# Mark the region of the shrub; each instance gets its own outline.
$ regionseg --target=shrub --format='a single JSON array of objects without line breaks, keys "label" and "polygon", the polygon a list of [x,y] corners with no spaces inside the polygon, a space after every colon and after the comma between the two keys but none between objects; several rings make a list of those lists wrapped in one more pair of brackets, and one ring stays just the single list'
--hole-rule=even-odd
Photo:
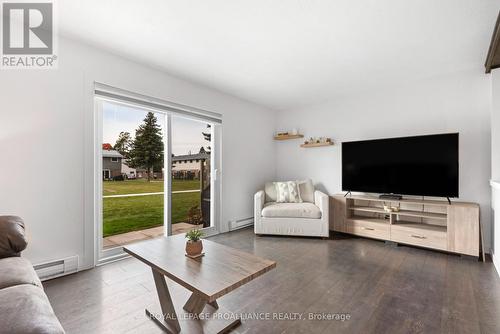
[{"label": "shrub", "polygon": [[113,177],[113,181],[124,181],[125,179],[123,175],[118,175]]},{"label": "shrub", "polygon": [[189,209],[187,213],[186,222],[190,224],[197,225],[202,223],[202,214],[201,210],[197,204]]}]

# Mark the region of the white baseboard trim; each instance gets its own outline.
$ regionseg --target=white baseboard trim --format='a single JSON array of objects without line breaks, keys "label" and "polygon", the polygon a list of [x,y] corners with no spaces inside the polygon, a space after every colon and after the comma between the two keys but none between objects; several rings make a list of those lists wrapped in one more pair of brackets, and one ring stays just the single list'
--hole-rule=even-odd
[{"label": "white baseboard trim", "polygon": [[230,221],[229,227],[230,231],[232,231],[251,226],[254,224],[254,217],[251,217],[247,218],[238,220],[234,220]]},{"label": "white baseboard trim", "polygon": [[79,257],[76,255],[61,259],[37,264],[33,266],[37,274],[41,281],[44,281],[67,275],[75,273],[79,270]]}]

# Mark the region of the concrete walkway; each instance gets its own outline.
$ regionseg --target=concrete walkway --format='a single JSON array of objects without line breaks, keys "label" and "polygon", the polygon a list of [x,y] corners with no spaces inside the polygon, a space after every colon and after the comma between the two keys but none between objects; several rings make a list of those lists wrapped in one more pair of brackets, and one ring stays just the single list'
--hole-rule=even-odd
[{"label": "concrete walkway", "polygon": [[[125,245],[131,243],[144,240],[155,238],[164,235],[164,227],[162,226],[157,227],[136,231],[129,232],[111,236],[103,238],[103,248],[106,249]],[[187,232],[193,229],[198,228],[202,228],[204,225],[194,225],[186,223],[177,223],[172,225],[172,234],[174,235]]]},{"label": "concrete walkway", "polygon": [[[130,194],[110,195],[103,196],[103,198],[111,198],[130,197],[145,196],[156,195],[160,195],[165,193],[163,192],[154,192],[152,193],[144,193]],[[182,193],[187,193],[200,192],[199,188],[195,190],[188,190],[178,191],[174,191],[170,192],[173,194]]]}]

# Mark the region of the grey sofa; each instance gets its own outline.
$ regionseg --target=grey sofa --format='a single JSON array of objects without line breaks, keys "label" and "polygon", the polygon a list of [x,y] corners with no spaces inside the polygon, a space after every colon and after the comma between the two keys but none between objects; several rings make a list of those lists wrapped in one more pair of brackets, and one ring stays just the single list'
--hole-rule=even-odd
[{"label": "grey sofa", "polygon": [[14,216],[0,216],[0,333],[19,334],[53,334],[65,333],[52,308],[39,279],[31,263],[24,258],[20,257],[20,253],[26,248],[27,244],[24,227],[24,223],[21,218]]}]

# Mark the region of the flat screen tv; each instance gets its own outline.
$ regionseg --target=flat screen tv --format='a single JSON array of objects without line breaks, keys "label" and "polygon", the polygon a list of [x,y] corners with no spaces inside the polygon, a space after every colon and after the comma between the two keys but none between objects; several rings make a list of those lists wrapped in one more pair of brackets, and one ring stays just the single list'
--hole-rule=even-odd
[{"label": "flat screen tv", "polygon": [[342,142],[342,190],[347,191],[352,191],[389,194],[445,197],[459,197],[459,133],[442,134],[360,141]]}]

